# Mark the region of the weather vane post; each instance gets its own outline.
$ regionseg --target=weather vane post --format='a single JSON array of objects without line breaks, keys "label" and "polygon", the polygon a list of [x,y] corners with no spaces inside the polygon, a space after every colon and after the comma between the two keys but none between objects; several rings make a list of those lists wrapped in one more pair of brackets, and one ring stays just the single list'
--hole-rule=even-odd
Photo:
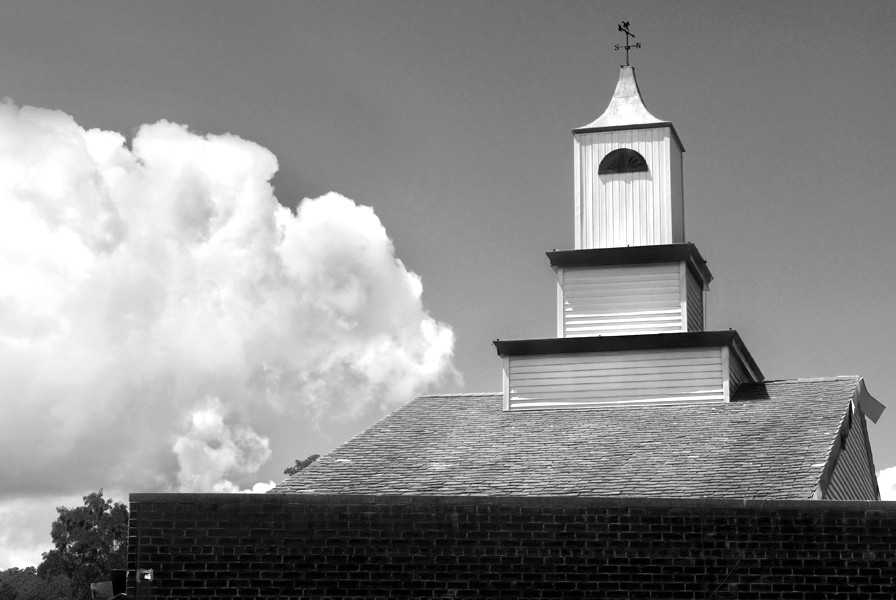
[{"label": "weather vane post", "polygon": [[614,49],[617,51],[624,48],[626,52],[626,62],[624,66],[629,66],[629,50],[632,48],[641,48],[641,44],[639,42],[632,45],[629,44],[629,37],[633,38],[636,36],[629,31],[629,22],[622,22],[618,27],[618,31],[625,33],[626,37],[626,42],[624,46],[616,44]]}]

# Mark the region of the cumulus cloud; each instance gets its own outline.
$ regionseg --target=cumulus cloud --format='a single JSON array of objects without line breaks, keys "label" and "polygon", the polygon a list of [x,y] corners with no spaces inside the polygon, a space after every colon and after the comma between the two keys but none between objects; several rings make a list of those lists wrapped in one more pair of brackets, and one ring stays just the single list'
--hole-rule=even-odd
[{"label": "cumulus cloud", "polygon": [[877,474],[878,483],[882,500],[896,501],[896,466],[879,471]]},{"label": "cumulus cloud", "polygon": [[198,135],[166,121],[140,127],[130,145],[116,132],[82,128],[66,113],[16,105],[7,100],[0,104],[0,354],[0,391],[5,412],[0,422],[0,498],[89,492],[85,485],[135,491],[235,491],[255,483],[253,475],[271,454],[264,417],[284,422],[353,417],[370,409],[387,410],[456,374],[451,362],[453,337],[449,327],[432,319],[421,305],[422,281],[396,258],[391,241],[373,210],[334,193],[300,202],[295,213],[277,203],[270,181],[279,165],[271,151],[232,135]]},{"label": "cumulus cloud", "polygon": [[178,458],[179,469],[177,477],[179,489],[184,492],[232,492],[240,490],[227,477],[234,475],[255,473],[271,455],[268,440],[254,432],[251,427],[243,425],[228,426],[224,422],[225,412],[219,399],[209,399],[206,407],[194,411],[190,414],[188,431],[176,440],[173,449]]}]

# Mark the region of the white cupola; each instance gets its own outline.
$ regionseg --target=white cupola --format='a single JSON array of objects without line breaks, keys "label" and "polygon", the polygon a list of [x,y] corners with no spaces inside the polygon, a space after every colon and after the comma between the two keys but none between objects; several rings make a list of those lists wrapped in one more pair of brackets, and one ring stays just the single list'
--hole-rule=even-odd
[{"label": "white cupola", "polygon": [[[575,149],[575,249],[548,252],[548,257],[557,277],[557,337],[551,339],[499,340],[494,343],[503,361],[504,410],[578,409],[601,406],[633,406],[729,402],[739,384],[764,378],[736,331],[706,331],[705,315],[706,295],[712,275],[695,245],[685,242],[682,172],[682,144],[672,124],[653,117],[644,106],[632,66],[624,65],[606,111],[588,126],[573,130]],[[627,22],[619,26],[630,37]]]},{"label": "white cupola", "polygon": [[575,249],[584,249],[673,244],[684,243],[684,222],[682,164],[683,146],[672,124],[656,118],[647,111],[639,91],[633,67],[623,65],[613,97],[602,115],[587,126],[573,130],[574,150]]}]

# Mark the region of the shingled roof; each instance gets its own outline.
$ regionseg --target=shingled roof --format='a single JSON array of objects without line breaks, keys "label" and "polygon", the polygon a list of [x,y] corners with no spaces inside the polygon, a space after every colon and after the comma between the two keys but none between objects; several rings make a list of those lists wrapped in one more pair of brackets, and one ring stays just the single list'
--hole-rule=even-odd
[{"label": "shingled roof", "polygon": [[850,405],[860,381],[856,376],[827,379],[774,381],[741,385],[730,403],[647,407],[597,408],[578,410],[503,412],[501,394],[467,394],[419,397],[276,487],[274,493],[554,496],[606,496],[811,499],[829,463],[835,459],[842,428],[849,418]]}]

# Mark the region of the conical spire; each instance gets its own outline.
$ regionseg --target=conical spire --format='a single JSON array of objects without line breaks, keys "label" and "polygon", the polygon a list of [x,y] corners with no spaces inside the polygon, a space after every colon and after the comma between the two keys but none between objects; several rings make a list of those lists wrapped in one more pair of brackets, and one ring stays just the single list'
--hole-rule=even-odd
[{"label": "conical spire", "polygon": [[663,123],[648,112],[641,97],[635,76],[634,67],[624,65],[621,69],[619,79],[613,96],[607,108],[599,118],[582,129]]}]

